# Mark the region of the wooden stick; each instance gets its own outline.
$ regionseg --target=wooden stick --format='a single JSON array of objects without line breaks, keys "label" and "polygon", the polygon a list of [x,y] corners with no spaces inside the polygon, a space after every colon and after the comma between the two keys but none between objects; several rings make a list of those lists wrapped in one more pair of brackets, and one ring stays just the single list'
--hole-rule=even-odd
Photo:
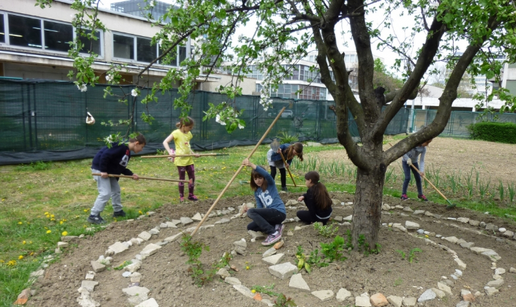
[{"label": "wooden stick", "polygon": [[297,187],[297,186],[290,171],[289,166],[286,161],[282,153],[281,148],[280,150],[280,154],[283,161],[284,165],[288,172],[292,180],[295,187]]},{"label": "wooden stick", "polygon": [[[240,184],[248,184],[251,182],[247,181],[241,181]],[[292,184],[286,184],[286,186],[294,187],[294,185]],[[281,183],[277,182],[276,181],[276,185],[281,185]]]},{"label": "wooden stick", "polygon": [[[175,155],[175,157],[184,157],[207,156],[227,156],[230,154],[218,153],[209,153],[205,154],[201,154],[195,155],[197,154],[191,154]],[[171,155],[156,155],[152,156],[141,156],[141,158],[168,158],[173,156]]]},{"label": "wooden stick", "polygon": [[[193,237],[200,227],[208,217],[211,212],[222,196],[229,187],[244,166],[245,165],[240,165],[239,169],[236,172],[219,195],[208,211],[203,218],[199,223],[194,231],[192,232],[191,237]],[[283,107],[279,112],[274,120],[261,138],[247,157],[249,160],[254,153],[273,127],[280,117],[283,112],[286,108],[287,107]]]},{"label": "wooden stick", "polygon": [[[166,179],[147,177],[138,176],[139,179],[154,180],[161,181],[180,182],[188,183],[190,181],[186,180]],[[108,174],[109,177],[130,178],[134,178],[132,177],[133,176]],[[101,176],[101,173],[92,173],[93,176]]]}]

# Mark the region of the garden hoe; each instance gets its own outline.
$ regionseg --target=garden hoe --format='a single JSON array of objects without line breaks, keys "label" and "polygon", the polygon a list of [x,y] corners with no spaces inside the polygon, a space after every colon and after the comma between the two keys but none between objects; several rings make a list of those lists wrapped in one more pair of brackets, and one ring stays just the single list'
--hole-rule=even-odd
[{"label": "garden hoe", "polygon": [[[446,209],[452,209],[456,207],[456,205],[452,204],[437,188],[432,182],[425,177],[427,176],[420,176],[423,177],[440,195],[448,202],[448,207],[447,205]],[[409,165],[414,168],[417,172],[421,174],[417,167],[416,167],[412,164]]]}]

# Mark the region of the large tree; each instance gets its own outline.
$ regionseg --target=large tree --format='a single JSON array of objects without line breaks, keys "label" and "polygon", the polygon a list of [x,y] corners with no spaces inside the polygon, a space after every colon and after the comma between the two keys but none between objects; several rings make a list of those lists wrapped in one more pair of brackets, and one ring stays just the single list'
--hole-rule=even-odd
[{"label": "large tree", "polygon": [[[509,62],[514,62],[516,46],[515,25],[515,0],[424,0],[414,1],[385,0],[381,1],[345,0],[177,0],[174,7],[156,21],[162,28],[152,41],[160,44],[164,53],[159,57],[162,64],[175,57],[176,46],[190,38],[195,42],[192,57],[181,63],[181,67],[170,69],[161,82],[154,85],[154,90],[143,102],[156,100],[153,94],[158,90],[168,90],[181,79],[179,91],[182,96],[173,103],[187,113],[191,108],[186,98],[195,87],[196,79],[202,74],[210,74],[225,63],[232,63],[226,69],[235,75],[234,81],[219,90],[228,95],[228,102],[213,107],[206,118],[217,117],[217,121],[226,124],[228,131],[244,126],[232,104],[232,99],[241,92],[239,82],[251,64],[257,65],[265,75],[261,102],[264,108],[270,107],[271,100],[266,94],[275,89],[282,78],[293,72],[278,63],[291,62],[306,56],[308,50],[316,50],[318,68],[322,80],[335,100],[337,119],[337,135],[348,156],[358,168],[353,216],[353,238],[354,246],[362,235],[369,247],[374,248],[378,240],[384,179],[387,166],[418,144],[439,135],[447,124],[461,79],[466,72],[497,77],[503,63],[495,60],[502,54]],[[429,125],[387,149],[383,149],[383,135],[388,125],[407,100],[415,95],[421,82],[437,60],[446,60],[451,72],[446,83],[435,118]],[[378,46],[397,54],[396,62],[404,74],[404,83],[401,88],[386,92],[385,100],[389,104],[383,111],[376,98],[373,79],[375,63],[372,50]],[[75,0],[74,6],[79,11],[74,23],[78,29],[103,27],[95,12],[98,0]],[[77,56],[82,44],[77,40],[70,52],[76,61],[77,72],[75,79],[79,87],[95,83],[95,76],[84,57]],[[344,60],[344,45],[353,46],[358,56],[358,101],[348,83],[349,70]],[[392,34],[393,20],[401,20],[405,25],[404,31],[412,33],[404,40]],[[360,136],[360,144],[353,139],[349,131],[348,112],[354,116]],[[118,71],[114,65],[107,79],[116,84]],[[50,4],[52,0],[36,0],[42,6]],[[382,24],[375,23],[382,15],[386,16]],[[414,39],[422,34],[424,39],[419,43]],[[348,29],[348,33],[341,33],[341,29]]]}]

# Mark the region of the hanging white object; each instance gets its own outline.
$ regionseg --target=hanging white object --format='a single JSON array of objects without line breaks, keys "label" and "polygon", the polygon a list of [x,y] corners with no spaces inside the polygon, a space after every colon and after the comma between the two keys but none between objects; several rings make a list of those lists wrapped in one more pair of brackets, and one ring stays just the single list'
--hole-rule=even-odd
[{"label": "hanging white object", "polygon": [[95,120],[93,116],[92,117],[91,113],[87,112],[86,123],[86,124],[91,125],[95,124]]}]

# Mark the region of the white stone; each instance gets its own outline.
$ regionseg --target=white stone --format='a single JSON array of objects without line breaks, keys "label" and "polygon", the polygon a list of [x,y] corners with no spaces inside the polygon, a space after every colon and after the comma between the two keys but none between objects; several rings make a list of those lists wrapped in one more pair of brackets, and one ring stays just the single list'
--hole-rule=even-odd
[{"label": "white stone", "polygon": [[394,306],[395,307],[400,307],[402,306],[403,298],[398,296],[392,296],[392,295],[387,297],[388,302]]},{"label": "white stone", "polygon": [[180,219],[180,223],[181,223],[185,226],[190,224],[194,222],[193,221],[191,218],[187,217],[181,217]]},{"label": "white stone", "polygon": [[433,300],[435,299],[437,295],[436,294],[432,289],[428,289],[418,298],[418,302],[424,302],[428,301]]},{"label": "white stone", "polygon": [[334,292],[331,290],[318,290],[320,291],[315,291],[311,292],[311,293],[322,301],[326,301],[332,299],[334,295]]},{"label": "white stone", "polygon": [[370,307],[373,305],[371,305],[369,297],[362,296],[358,296],[356,297],[355,298],[355,306],[360,307]]},{"label": "white stone", "polygon": [[268,269],[271,274],[281,279],[285,279],[289,278],[298,271],[298,267],[289,262],[285,262],[285,263],[274,265],[269,267]]},{"label": "white stone", "polygon": [[283,259],[285,254],[284,253],[280,253],[280,254],[273,255],[268,257],[262,258],[263,261],[271,265],[273,265],[277,264]]},{"label": "white stone", "polygon": [[138,236],[138,238],[140,238],[145,241],[147,241],[153,236],[148,232],[145,231],[141,232]]},{"label": "white stone", "polygon": [[234,277],[226,277],[224,281],[229,284],[234,285],[240,285],[242,284],[240,280],[238,278]]},{"label": "white stone", "polygon": [[304,279],[303,280],[302,274],[293,274],[291,278],[289,283],[289,287],[307,291],[310,291],[310,289],[308,285]]},{"label": "white stone", "polygon": [[346,300],[346,299],[352,295],[351,292],[344,288],[341,288],[337,293],[336,297],[337,301],[342,302]]},{"label": "white stone", "polygon": [[151,299],[146,300],[135,306],[136,307],[159,307],[159,304],[157,302],[154,298],[149,298]]},{"label": "white stone", "polygon": [[151,243],[144,247],[144,248],[140,253],[143,259],[147,258],[147,257],[152,255],[158,251],[160,248],[161,250],[161,246]]},{"label": "white stone", "polygon": [[254,298],[254,294],[252,293],[250,289],[242,285],[233,285],[234,288],[238,291],[245,296],[246,296],[250,298]]}]

